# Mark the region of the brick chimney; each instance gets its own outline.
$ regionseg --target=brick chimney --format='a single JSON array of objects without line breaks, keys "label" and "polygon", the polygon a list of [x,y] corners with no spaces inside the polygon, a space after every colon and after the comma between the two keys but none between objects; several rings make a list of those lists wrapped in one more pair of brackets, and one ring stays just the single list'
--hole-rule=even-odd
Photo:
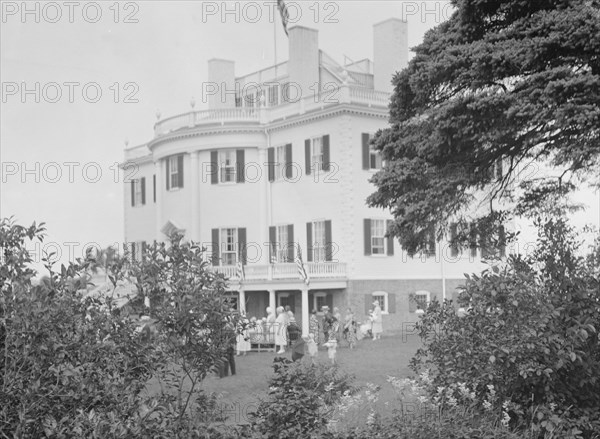
[{"label": "brick chimney", "polygon": [[393,92],[393,87],[391,82],[394,74],[407,66],[408,60],[407,22],[397,18],[391,18],[373,25],[373,33],[374,49],[373,53],[374,69],[374,88],[378,91],[382,91]]}]

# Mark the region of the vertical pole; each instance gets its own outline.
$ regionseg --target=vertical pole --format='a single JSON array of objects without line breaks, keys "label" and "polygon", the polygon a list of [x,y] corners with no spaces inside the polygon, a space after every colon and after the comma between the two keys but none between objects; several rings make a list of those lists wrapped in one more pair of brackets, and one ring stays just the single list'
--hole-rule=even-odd
[{"label": "vertical pole", "polygon": [[246,299],[245,292],[243,288],[240,288],[239,291],[239,309],[240,313],[245,313],[246,309]]},{"label": "vertical pole", "polygon": [[301,302],[302,316],[302,335],[306,337],[309,333],[309,305],[308,286],[304,285],[302,288]]}]

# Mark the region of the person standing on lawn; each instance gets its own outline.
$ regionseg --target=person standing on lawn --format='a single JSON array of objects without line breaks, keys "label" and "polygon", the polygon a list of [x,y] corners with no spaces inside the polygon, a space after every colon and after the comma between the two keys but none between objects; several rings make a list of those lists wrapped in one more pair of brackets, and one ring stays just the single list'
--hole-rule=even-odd
[{"label": "person standing on lawn", "polygon": [[250,339],[249,332],[250,321],[246,317],[245,313],[241,313],[241,317],[238,323],[238,327],[236,339],[236,357],[242,354],[245,355],[251,350],[251,343]]},{"label": "person standing on lawn", "polygon": [[275,341],[276,349],[279,345],[280,350],[276,352],[279,354],[283,354],[287,345],[287,336],[288,316],[283,307],[277,307],[277,316],[275,325],[276,329],[275,337]]},{"label": "person standing on lawn", "polygon": [[321,326],[319,320],[317,316],[317,310],[313,309],[310,316],[309,321],[309,334],[313,334],[313,338],[316,343],[319,344],[321,343],[320,336],[321,330]]},{"label": "person standing on lawn", "polygon": [[324,339],[325,342],[329,341],[331,328],[334,318],[330,311],[328,306],[323,306],[322,310],[324,314],[323,319],[323,325],[322,323]]},{"label": "person standing on lawn", "polygon": [[375,300],[373,303],[374,307],[372,314],[372,328],[373,340],[379,340],[383,331],[382,315],[382,311],[380,306],[379,301]]},{"label": "person standing on lawn", "polygon": [[342,316],[340,312],[338,307],[334,307],[333,310],[333,316],[336,320],[338,323],[337,328],[338,326],[338,330],[336,332],[336,339],[338,343],[341,341],[343,328],[342,321]]},{"label": "person standing on lawn", "polygon": [[225,327],[223,331],[224,337],[225,351],[225,355],[223,359],[222,357],[219,362],[219,377],[222,378],[229,375],[229,369],[231,369],[231,375],[236,375],[235,354],[234,356],[235,350],[236,338],[235,329],[232,323],[228,322]]},{"label": "person standing on lawn", "polygon": [[348,308],[345,316],[343,333],[349,345],[350,349],[354,349],[355,345],[357,341],[357,335],[356,324],[353,313],[351,308]]}]

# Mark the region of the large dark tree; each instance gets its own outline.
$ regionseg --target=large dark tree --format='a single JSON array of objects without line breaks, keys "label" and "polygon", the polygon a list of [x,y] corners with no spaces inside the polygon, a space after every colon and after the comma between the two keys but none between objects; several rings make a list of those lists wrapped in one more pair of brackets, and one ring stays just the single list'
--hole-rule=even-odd
[{"label": "large dark tree", "polygon": [[439,238],[448,231],[450,222],[455,222],[456,241],[464,243],[476,236],[489,236],[507,216],[532,214],[536,209],[560,206],[559,199],[584,181],[597,185],[600,166],[600,4],[597,0],[451,0],[456,9],[450,19],[428,32],[408,66],[393,78],[395,90],[391,100],[391,127],[378,133],[374,141],[385,161],[385,167],[371,179],[379,189],[367,199],[370,205],[390,209],[395,217],[391,231],[410,254],[424,249],[433,232]]}]

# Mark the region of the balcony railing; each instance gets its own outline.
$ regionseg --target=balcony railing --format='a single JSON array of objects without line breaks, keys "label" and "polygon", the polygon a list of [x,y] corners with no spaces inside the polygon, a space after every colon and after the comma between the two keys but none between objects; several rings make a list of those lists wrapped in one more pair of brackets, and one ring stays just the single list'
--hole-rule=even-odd
[{"label": "balcony railing", "polygon": [[341,104],[356,104],[386,109],[389,103],[390,93],[378,91],[366,88],[347,85],[341,85],[334,88],[333,87],[300,99],[295,99],[290,96],[293,101],[272,107],[250,108],[232,108],[194,111],[177,115],[159,121],[154,125],[155,137],[159,137],[183,128],[192,128],[204,125],[234,123],[245,123],[264,124],[300,115],[312,111],[326,108]]},{"label": "balcony railing", "polygon": [[[265,265],[250,264],[244,266],[245,281],[262,281],[300,279],[296,263],[277,263],[279,264]],[[310,279],[320,279],[343,278],[347,276],[346,263],[328,262],[307,262],[305,267]],[[234,280],[239,280],[238,276],[236,266],[215,266],[210,268],[215,272],[223,274],[227,278]]]}]

